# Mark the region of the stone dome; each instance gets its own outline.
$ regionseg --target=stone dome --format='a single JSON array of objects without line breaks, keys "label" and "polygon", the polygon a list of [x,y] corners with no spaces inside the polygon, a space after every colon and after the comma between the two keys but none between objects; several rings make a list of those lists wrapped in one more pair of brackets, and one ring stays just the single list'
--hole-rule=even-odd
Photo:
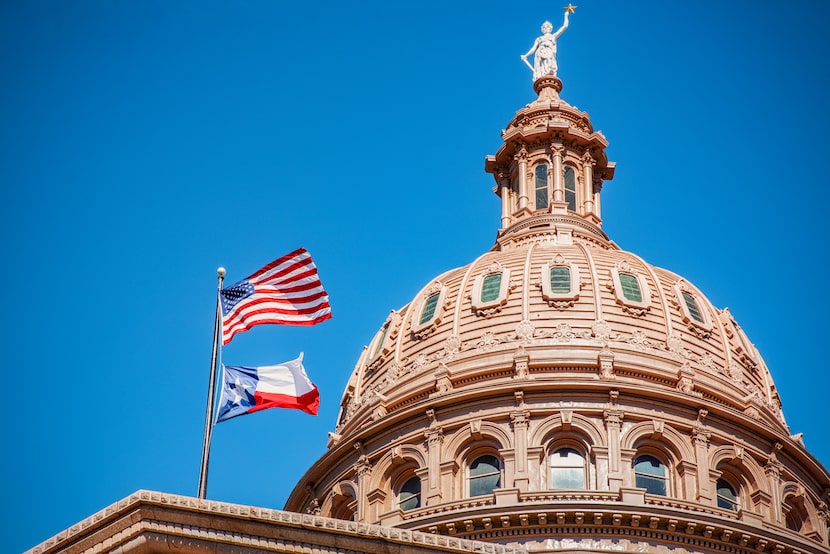
[{"label": "stone dome", "polygon": [[289,497],[286,509],[524,547],[532,551],[597,550],[651,551],[655,544],[698,552],[827,552],[830,475],[787,430],[777,392],[764,362],[727,309],[716,308],[691,282],[619,248],[601,230],[600,196],[604,182],[613,178],[614,164],[606,159],[604,135],[594,131],[588,116],[560,99],[561,80],[549,75],[535,81],[538,98],[517,112],[502,134],[503,146],[485,161],[485,170],[494,175],[503,210],[495,246],[470,263],[429,280],[410,303],[390,313],[359,357],[342,398],[340,414],[326,452],[305,475]]},{"label": "stone dome", "polygon": [[[690,282],[669,271],[651,265],[568,216],[544,215],[531,218],[519,229],[508,229],[496,247],[467,265],[449,271],[428,282],[409,304],[390,314],[360,358],[343,397],[343,409],[337,431],[344,438],[415,402],[490,386],[492,381],[522,381],[526,391],[577,381],[586,389],[631,388],[662,396],[682,396],[694,405],[704,399],[725,414],[743,414],[783,433],[786,429],[775,388],[763,360],[727,310],[717,308]],[[558,273],[571,283],[551,283]],[[630,286],[640,290],[631,300]],[[433,315],[422,323],[428,310]]]}]

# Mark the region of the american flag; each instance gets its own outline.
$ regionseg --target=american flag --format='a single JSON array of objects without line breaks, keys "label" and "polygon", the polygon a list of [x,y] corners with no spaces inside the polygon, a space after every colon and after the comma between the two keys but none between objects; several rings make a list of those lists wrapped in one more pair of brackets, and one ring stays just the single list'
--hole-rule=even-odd
[{"label": "american flag", "polygon": [[331,310],[328,299],[310,255],[303,247],[268,264],[247,278],[220,291],[222,315],[222,345],[228,344],[236,333],[243,332],[258,324],[313,325],[331,318]]}]

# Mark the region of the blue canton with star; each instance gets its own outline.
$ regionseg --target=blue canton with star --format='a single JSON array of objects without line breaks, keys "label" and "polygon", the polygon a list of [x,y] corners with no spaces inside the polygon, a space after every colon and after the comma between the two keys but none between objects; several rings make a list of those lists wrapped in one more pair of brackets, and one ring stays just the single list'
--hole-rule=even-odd
[{"label": "blue canton with star", "polygon": [[246,279],[220,291],[221,305],[223,316],[227,315],[240,301],[254,293],[254,285],[252,284]]},{"label": "blue canton with star", "polygon": [[225,366],[222,391],[217,418],[217,423],[247,413],[249,409],[255,405],[255,400],[254,396],[258,380],[256,368],[240,366]]}]

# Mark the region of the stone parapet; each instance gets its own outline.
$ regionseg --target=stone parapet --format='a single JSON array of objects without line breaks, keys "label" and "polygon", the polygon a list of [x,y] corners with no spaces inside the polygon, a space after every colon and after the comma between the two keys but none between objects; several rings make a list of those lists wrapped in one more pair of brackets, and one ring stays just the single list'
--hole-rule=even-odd
[{"label": "stone parapet", "polygon": [[481,542],[460,538],[334,519],[312,515],[235,504],[151,491],[139,490],[29,550],[28,554],[123,552],[145,553],[174,550],[183,554],[202,552],[223,552],[246,553],[263,552],[286,553],[364,553],[391,552],[406,554],[447,553],[527,554],[525,549]]}]

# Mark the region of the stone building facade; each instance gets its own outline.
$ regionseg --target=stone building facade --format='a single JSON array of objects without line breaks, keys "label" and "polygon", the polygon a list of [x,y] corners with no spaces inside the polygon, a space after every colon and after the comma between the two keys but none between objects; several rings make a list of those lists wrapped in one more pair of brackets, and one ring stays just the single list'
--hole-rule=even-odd
[{"label": "stone building facade", "polygon": [[604,182],[614,178],[614,164],[605,156],[606,139],[594,129],[588,116],[560,99],[562,81],[549,75],[534,82],[537,99],[518,111],[502,133],[503,145],[485,162],[501,201],[501,226],[494,246],[467,265],[434,277],[405,307],[391,312],[360,356],[342,398],[341,411],[326,452],[299,481],[282,512],[141,491],[35,548],[33,552],[341,552],[640,552],[774,554],[828,553],[829,473],[788,430],[774,384],[764,361],[727,309],[718,309],[689,281],[621,249],[603,233],[600,198]]},{"label": "stone building facade", "polygon": [[307,472],[286,503],[288,510],[527,548],[535,553],[586,550],[790,553],[828,551],[828,473],[788,431],[773,381],[763,359],[727,309],[717,309],[692,283],[617,247],[602,231],[600,196],[604,182],[613,178],[614,164],[605,157],[606,139],[592,127],[589,117],[560,99],[561,81],[550,75],[535,82],[538,99],[518,111],[502,134],[503,146],[485,161],[502,202],[501,225],[495,246],[465,266],[447,272],[426,283],[410,304],[390,313],[360,357],[343,396],[340,416],[327,453]]}]

